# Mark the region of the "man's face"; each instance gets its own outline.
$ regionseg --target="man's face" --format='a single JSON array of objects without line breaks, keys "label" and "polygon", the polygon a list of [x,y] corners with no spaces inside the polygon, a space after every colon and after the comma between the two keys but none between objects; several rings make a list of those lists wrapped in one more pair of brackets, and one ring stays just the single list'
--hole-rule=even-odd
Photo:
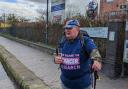
[{"label": "man's face", "polygon": [[77,36],[79,32],[79,27],[76,26],[76,27],[65,29],[65,35],[67,39],[75,39]]}]

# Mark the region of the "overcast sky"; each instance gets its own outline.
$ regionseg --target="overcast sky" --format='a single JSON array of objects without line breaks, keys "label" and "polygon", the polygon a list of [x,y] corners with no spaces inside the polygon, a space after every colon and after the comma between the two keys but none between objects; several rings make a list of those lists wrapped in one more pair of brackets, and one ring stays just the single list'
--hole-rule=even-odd
[{"label": "overcast sky", "polygon": [[45,9],[46,8],[46,4],[42,2],[42,3],[35,2],[31,1],[27,0],[29,1],[25,0],[0,0],[0,14],[4,13],[8,14],[9,13],[13,13],[17,14],[21,16],[25,16],[32,17],[30,16],[34,17],[32,16],[37,17],[40,15],[36,12],[36,9],[40,8],[44,8]]},{"label": "overcast sky", "polygon": [[[39,8],[46,9],[46,1],[48,0],[0,0],[0,13],[7,12],[5,13],[15,12],[20,15],[23,16],[30,16],[28,17],[33,16],[39,16],[39,15],[35,10]],[[75,5],[78,10],[80,10],[80,12],[86,11],[85,10],[86,6],[90,0],[66,0],[67,5],[68,4],[72,4]],[[50,0],[49,1],[50,3]]]}]

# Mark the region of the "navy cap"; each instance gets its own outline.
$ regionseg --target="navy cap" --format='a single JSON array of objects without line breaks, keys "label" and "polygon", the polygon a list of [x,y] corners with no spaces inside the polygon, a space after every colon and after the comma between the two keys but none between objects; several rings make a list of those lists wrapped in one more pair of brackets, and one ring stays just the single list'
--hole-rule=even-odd
[{"label": "navy cap", "polygon": [[79,21],[77,20],[71,20],[67,21],[65,26],[63,27],[66,29],[70,29],[76,26],[80,26]]}]

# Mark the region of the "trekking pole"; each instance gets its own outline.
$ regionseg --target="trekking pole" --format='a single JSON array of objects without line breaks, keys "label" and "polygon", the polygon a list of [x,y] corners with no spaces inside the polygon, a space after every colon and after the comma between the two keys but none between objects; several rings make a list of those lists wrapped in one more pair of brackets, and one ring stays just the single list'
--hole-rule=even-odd
[{"label": "trekking pole", "polygon": [[[60,52],[61,51],[60,48],[56,47],[56,53],[57,57],[59,55],[61,55]],[[59,64],[58,70],[59,70],[61,65]]]},{"label": "trekking pole", "polygon": [[[58,67],[57,65],[57,69],[55,73],[54,72],[54,76],[51,80],[50,83],[53,83],[58,81],[58,77],[57,77],[59,73],[59,70],[60,66]],[[58,56],[59,55],[59,51],[57,50],[59,50],[57,46],[55,50],[54,56]],[[55,60],[54,58],[54,62],[55,64]]]},{"label": "trekking pole", "polygon": [[96,80],[99,79],[99,76],[97,71],[94,71],[94,89],[96,89]]},{"label": "trekking pole", "polygon": [[[92,68],[92,72],[94,77],[93,85],[93,89],[96,89],[96,80],[100,78],[99,77],[98,72],[93,69]],[[94,61],[92,61],[92,66],[94,63]]]},{"label": "trekking pole", "polygon": [[58,47],[56,47],[56,53],[57,57],[59,52],[58,51]]}]

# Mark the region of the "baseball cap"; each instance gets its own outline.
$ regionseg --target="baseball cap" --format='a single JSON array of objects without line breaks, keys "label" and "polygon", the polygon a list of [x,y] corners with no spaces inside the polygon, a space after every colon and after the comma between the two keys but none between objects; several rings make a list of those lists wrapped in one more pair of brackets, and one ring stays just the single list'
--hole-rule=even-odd
[{"label": "baseball cap", "polygon": [[80,26],[79,21],[77,20],[71,20],[67,21],[65,26],[63,27],[66,29],[70,29],[76,26]]}]

